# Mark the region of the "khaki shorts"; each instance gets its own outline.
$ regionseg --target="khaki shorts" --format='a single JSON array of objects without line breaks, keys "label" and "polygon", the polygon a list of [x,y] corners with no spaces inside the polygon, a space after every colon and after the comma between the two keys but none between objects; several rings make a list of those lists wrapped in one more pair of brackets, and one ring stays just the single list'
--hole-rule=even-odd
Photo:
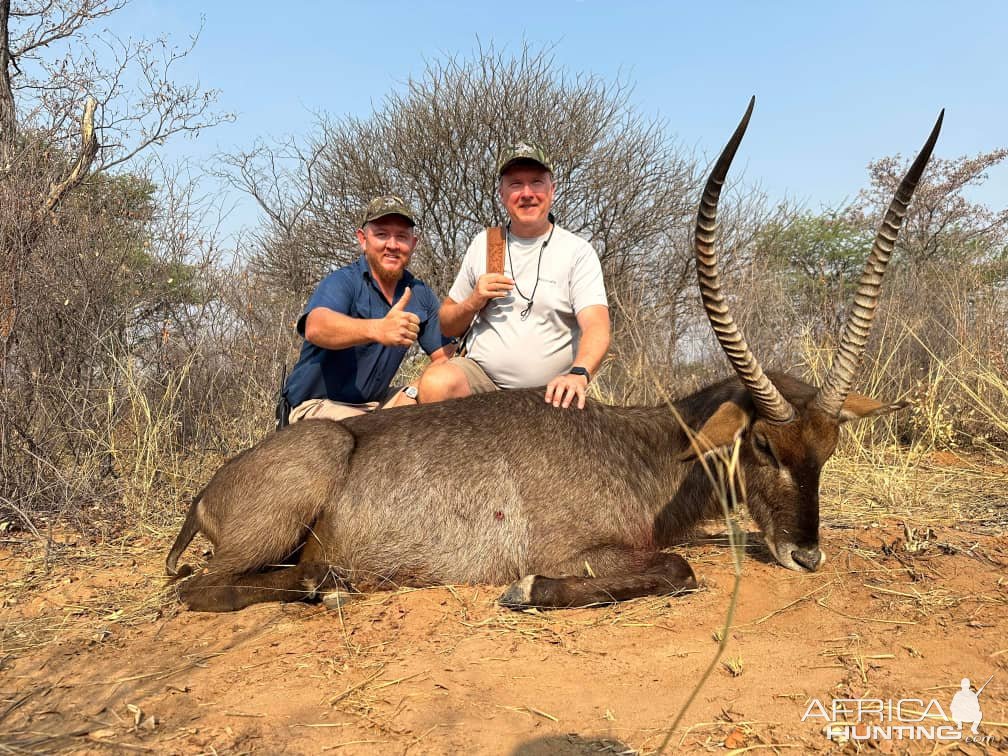
[{"label": "khaki shorts", "polygon": [[[289,416],[289,424],[305,419],[318,419],[341,420],[349,417],[374,411],[378,409],[401,391],[401,387],[391,387],[383,400],[358,404],[338,402],[326,399],[309,399],[292,409]],[[468,357],[452,357],[449,362],[459,368],[465,376],[472,394],[490,393],[499,389],[479,365]]]},{"label": "khaki shorts", "polygon": [[492,392],[500,389],[489,377],[478,363],[467,357],[452,357],[448,362],[459,368],[465,376],[472,394],[478,394]]},{"label": "khaki shorts", "polygon": [[289,421],[290,425],[302,419],[316,419],[341,420],[349,417],[374,411],[401,391],[401,387],[390,387],[383,400],[357,404],[353,403],[344,403],[326,399],[308,399],[290,410]]}]

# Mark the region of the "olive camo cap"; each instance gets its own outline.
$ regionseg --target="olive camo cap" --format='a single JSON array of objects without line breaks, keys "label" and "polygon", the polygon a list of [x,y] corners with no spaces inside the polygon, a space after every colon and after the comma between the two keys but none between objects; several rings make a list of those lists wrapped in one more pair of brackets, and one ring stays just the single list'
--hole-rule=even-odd
[{"label": "olive camo cap", "polygon": [[499,178],[514,162],[526,160],[538,163],[552,173],[554,169],[552,161],[546,151],[538,144],[530,140],[522,140],[512,144],[508,145],[501,150],[497,164],[497,174]]},{"label": "olive camo cap", "polygon": [[370,222],[389,215],[398,215],[402,216],[415,226],[416,224],[415,214],[405,201],[401,197],[394,195],[384,195],[377,197],[370,201],[364,211],[361,223],[361,227]]}]

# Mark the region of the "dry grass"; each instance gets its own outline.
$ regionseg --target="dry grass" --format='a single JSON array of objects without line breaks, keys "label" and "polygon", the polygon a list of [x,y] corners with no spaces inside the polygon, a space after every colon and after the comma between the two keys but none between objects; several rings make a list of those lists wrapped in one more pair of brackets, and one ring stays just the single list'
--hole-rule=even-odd
[{"label": "dry grass", "polygon": [[[954,295],[966,291],[950,292],[941,312],[949,320],[912,318],[915,302],[897,298],[877,317],[876,334],[856,389],[878,399],[910,401],[911,407],[881,418],[849,426],[824,472],[822,482],[823,520],[841,524],[859,524],[893,516],[919,523],[943,524],[969,522],[1001,530],[1008,526],[1008,394],[1008,376],[1003,348],[1008,341],[1002,333],[1000,347],[976,318],[1002,318],[1006,306],[1003,295],[985,302],[982,313],[961,308]],[[832,349],[817,346],[807,335],[799,341],[803,363],[813,383],[821,379],[832,357]]]},{"label": "dry grass", "polygon": [[[7,616],[0,626],[0,656],[25,653],[64,639],[69,635],[84,635],[92,642],[101,643],[120,628],[143,625],[175,611],[172,593],[165,590],[159,577],[135,572],[133,581],[123,582],[119,573],[123,567],[134,571],[138,564],[149,563],[151,549],[162,549],[160,539],[134,533],[118,541],[94,542],[77,535],[66,532],[54,535],[47,549],[35,548],[28,541],[8,559],[13,562],[16,555],[19,574],[8,574],[0,598],[0,610]],[[116,569],[116,579],[89,585],[87,589],[79,589],[79,583],[67,576],[80,571],[92,571],[97,574],[110,569]],[[61,569],[53,571],[53,564],[58,564]],[[15,613],[14,606],[23,610]]]}]

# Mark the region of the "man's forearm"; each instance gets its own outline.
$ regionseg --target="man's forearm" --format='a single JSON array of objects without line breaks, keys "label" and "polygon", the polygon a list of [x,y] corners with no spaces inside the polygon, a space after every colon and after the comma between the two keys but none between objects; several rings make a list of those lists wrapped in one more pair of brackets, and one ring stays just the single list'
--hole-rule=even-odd
[{"label": "man's forearm", "polygon": [[480,308],[468,299],[458,303],[447,297],[440,306],[439,317],[442,333],[449,337],[458,337],[464,334]]},{"label": "man's forearm", "polygon": [[601,306],[593,306],[582,311],[578,318],[582,331],[576,356],[573,365],[585,367],[594,377],[608,350],[610,343],[610,324],[608,314],[608,308]]},{"label": "man's forearm", "polygon": [[583,334],[575,359],[573,364],[587,369],[591,375],[595,375],[604,358],[609,346],[609,334],[591,336]]},{"label": "man's forearm", "polygon": [[337,350],[372,342],[377,340],[376,335],[378,320],[354,318],[325,308],[315,308],[308,315],[305,325],[305,337],[309,342],[325,349]]}]

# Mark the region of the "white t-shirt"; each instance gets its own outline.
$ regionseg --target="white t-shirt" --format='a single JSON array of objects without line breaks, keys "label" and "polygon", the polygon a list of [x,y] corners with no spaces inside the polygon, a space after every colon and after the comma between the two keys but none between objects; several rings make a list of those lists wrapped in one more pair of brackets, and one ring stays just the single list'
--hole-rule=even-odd
[{"label": "white t-shirt", "polygon": [[[572,367],[580,336],[576,315],[587,306],[608,305],[600,262],[594,248],[585,240],[555,225],[552,237],[540,256],[540,250],[549,233],[531,240],[508,235],[504,261],[504,273],[516,282],[508,296],[490,300],[475,319],[467,341],[467,356],[479,364],[495,384],[502,388],[516,388],[542,386]],[[471,242],[449,295],[454,302],[463,302],[475,289],[478,278],[486,272],[486,233],[484,229]],[[530,299],[534,302],[525,320],[520,315],[528,306]]]}]

